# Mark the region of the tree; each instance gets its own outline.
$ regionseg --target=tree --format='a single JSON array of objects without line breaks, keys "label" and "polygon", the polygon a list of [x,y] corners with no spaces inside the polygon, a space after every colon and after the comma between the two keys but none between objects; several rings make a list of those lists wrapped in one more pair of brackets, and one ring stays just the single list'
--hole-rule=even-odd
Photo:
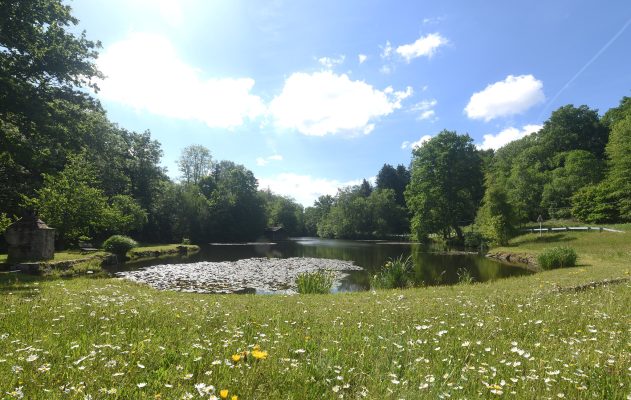
[{"label": "tree", "polygon": [[192,145],[184,148],[178,163],[180,172],[181,172],[184,180],[188,183],[198,184],[202,178],[206,177],[210,173],[213,166],[212,162],[212,158],[209,150],[203,146],[199,145]]},{"label": "tree", "polygon": [[82,88],[89,87],[96,89],[95,78],[102,77],[95,64],[100,44],[86,39],[85,33],[77,34],[70,32],[79,21],[72,16],[70,7],[57,0],[9,1],[1,0],[0,5],[0,91],[0,168],[8,173],[0,183],[6,188],[11,187],[15,196],[5,196],[2,200],[2,209],[17,214],[21,209],[19,195],[31,196],[42,183],[41,177],[43,173],[54,174],[62,169],[66,162],[67,154],[81,151],[85,135],[82,124],[88,114],[102,112],[97,102]]},{"label": "tree", "polygon": [[548,182],[543,186],[542,201],[542,207],[548,210],[549,216],[553,218],[569,218],[571,215],[571,200],[573,195],[580,189],[588,185],[594,184],[600,181],[602,168],[601,163],[592,153],[584,150],[575,150],[558,154],[555,158],[556,164],[559,166],[549,173]]},{"label": "tree", "polygon": [[406,207],[404,193],[406,188],[410,180],[410,174],[406,167],[402,165],[398,165],[396,169],[392,166],[385,163],[378,173],[376,179],[376,189],[391,189],[394,191],[397,204],[404,207]]},{"label": "tree", "polygon": [[44,174],[44,184],[42,188],[36,191],[37,197],[26,200],[27,206],[33,207],[48,225],[56,229],[56,233],[61,247],[76,243],[80,236],[94,237],[111,228],[110,211],[107,198],[101,190],[97,188],[98,184],[95,178],[96,172],[93,166],[87,162],[85,155],[78,155],[69,157],[69,162],[62,172],[55,175]]},{"label": "tree", "polygon": [[472,222],[483,194],[482,161],[469,135],[459,135],[455,132],[445,130],[421,146],[414,149],[411,167],[411,181],[405,193],[406,201],[412,214],[411,232],[418,239],[424,239],[431,233],[441,233],[447,239],[454,230],[459,238],[463,238],[461,226]]},{"label": "tree", "polygon": [[609,170],[606,179],[609,186],[613,191],[613,197],[617,203],[618,212],[621,218],[626,221],[631,221],[631,107],[627,107],[626,114],[623,119],[622,117],[613,125],[607,147],[607,154],[609,158]]},{"label": "tree", "polygon": [[564,152],[574,150],[584,150],[593,153],[597,159],[603,159],[605,149],[608,139],[608,129],[600,120],[597,110],[593,110],[585,105],[575,107],[572,105],[566,105],[553,112],[539,133],[546,155],[549,159],[553,158],[555,153]]},{"label": "tree", "polygon": [[265,205],[267,221],[267,226],[283,226],[289,236],[297,236],[303,234],[304,228],[303,207],[292,199],[284,196],[275,195],[269,190],[259,192]]},{"label": "tree", "polygon": [[307,207],[304,211],[304,218],[305,234],[312,236],[316,236],[318,233],[318,223],[324,219],[329,212],[334,203],[334,197],[330,195],[322,195],[315,201],[313,207]]}]

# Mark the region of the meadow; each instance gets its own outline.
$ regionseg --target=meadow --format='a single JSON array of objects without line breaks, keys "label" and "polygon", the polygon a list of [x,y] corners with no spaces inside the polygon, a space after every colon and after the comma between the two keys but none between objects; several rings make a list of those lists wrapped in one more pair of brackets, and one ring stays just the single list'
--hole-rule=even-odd
[{"label": "meadow", "polygon": [[383,398],[402,399],[434,398],[631,399],[631,239],[631,224],[622,226],[627,233],[565,232],[546,235],[527,234],[514,239],[509,246],[497,250],[536,255],[548,246],[573,246],[579,255],[578,266],[486,283],[328,295],[203,295],[159,291],[118,279],[86,276],[68,279],[31,277],[7,273],[0,275],[0,394],[6,398],[89,399],[159,399],[228,398],[232,399]]}]

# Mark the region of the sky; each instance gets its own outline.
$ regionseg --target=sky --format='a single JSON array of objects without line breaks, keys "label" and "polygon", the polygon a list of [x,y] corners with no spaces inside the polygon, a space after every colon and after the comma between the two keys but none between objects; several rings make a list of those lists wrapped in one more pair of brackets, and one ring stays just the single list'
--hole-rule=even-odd
[{"label": "sky", "polygon": [[107,78],[99,83],[98,97],[111,120],[122,127],[140,132],[147,130],[163,145],[163,165],[172,179],[179,179],[177,161],[184,147],[195,144],[207,146],[215,160],[231,160],[253,170],[261,188],[291,197],[307,207],[322,194],[335,194],[338,187],[359,183],[363,178],[373,179],[384,164],[409,166],[413,149],[445,129],[469,135],[480,149],[496,148],[539,130],[552,111],[566,104],[585,105],[603,112],[619,103],[622,97],[631,95],[631,4],[628,0],[597,1],[569,0],[526,1],[262,0],[76,0],[69,2],[88,38],[103,42],[97,64]]}]

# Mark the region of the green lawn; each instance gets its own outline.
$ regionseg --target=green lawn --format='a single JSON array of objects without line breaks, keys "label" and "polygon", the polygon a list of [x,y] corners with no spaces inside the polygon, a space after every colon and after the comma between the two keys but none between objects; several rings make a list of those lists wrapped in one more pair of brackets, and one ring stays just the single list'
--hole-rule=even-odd
[{"label": "green lawn", "polygon": [[[201,295],[158,291],[118,279],[102,279],[35,280],[13,275],[0,286],[0,392],[8,398],[23,392],[24,398],[77,398],[160,399],[198,398],[211,385],[241,399],[376,398],[459,398],[588,399],[598,398],[627,399],[631,392],[631,288],[629,281],[587,290],[558,290],[608,278],[628,277],[631,273],[631,233],[562,233],[539,241],[535,235],[518,236],[505,251],[536,253],[549,246],[570,245],[579,252],[581,266],[481,284],[330,295],[279,296],[231,295]],[[255,345],[268,355],[263,359],[253,359]],[[232,355],[250,352],[245,360],[232,361]]]}]

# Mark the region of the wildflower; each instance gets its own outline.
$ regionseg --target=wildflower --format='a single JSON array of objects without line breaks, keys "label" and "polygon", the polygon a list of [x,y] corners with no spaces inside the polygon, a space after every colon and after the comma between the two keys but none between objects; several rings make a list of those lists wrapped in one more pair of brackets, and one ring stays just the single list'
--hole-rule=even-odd
[{"label": "wildflower", "polygon": [[238,400],[238,396],[237,395],[233,395],[231,398],[231,400]]},{"label": "wildflower", "polygon": [[140,383],[138,383],[137,386],[139,388],[143,388],[148,384],[144,382]]},{"label": "wildflower", "polygon": [[241,359],[241,355],[239,354],[233,354],[231,357],[233,362],[236,363],[240,361]]},{"label": "wildflower", "polygon": [[251,353],[254,358],[258,360],[263,360],[267,358],[268,354],[268,352],[267,351],[263,351],[256,349]]},{"label": "wildflower", "polygon": [[27,362],[31,362],[35,361],[39,358],[38,355],[34,354],[30,354],[32,355],[29,355],[26,359]]},{"label": "wildflower", "polygon": [[226,399],[228,397],[229,391],[226,389],[222,389],[224,390],[220,390],[220,396],[222,399]]}]

